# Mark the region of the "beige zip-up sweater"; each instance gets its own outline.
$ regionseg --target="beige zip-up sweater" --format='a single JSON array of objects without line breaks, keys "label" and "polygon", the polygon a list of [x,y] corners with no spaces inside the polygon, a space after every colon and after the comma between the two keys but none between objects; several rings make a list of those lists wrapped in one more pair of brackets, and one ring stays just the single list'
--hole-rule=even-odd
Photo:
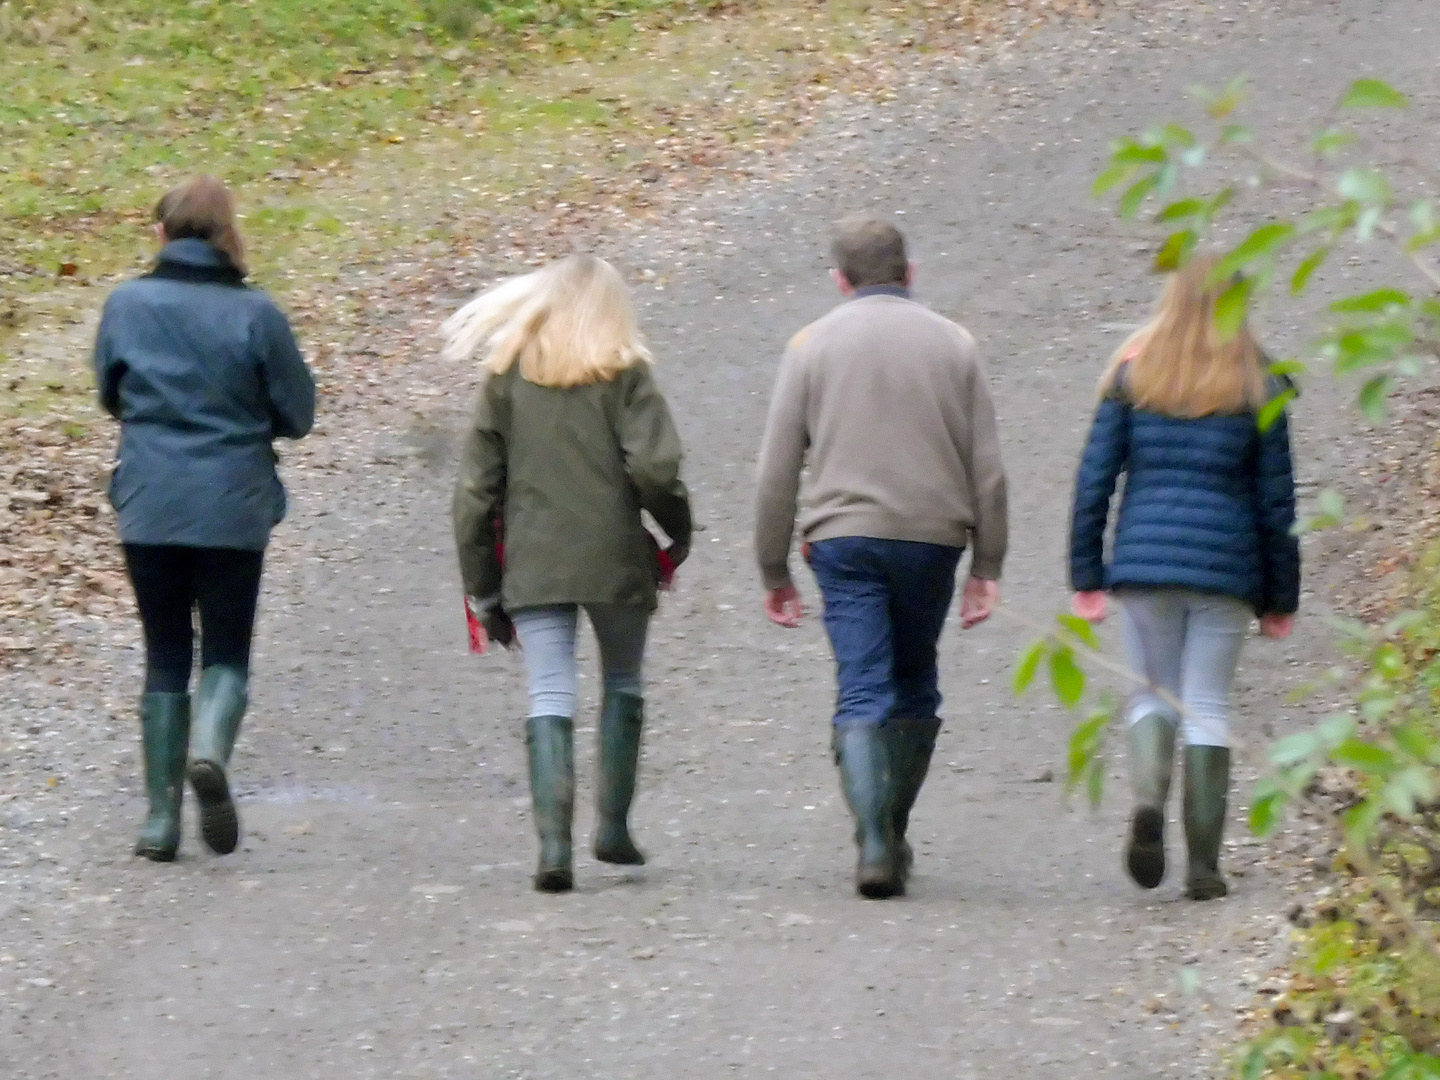
[{"label": "beige zip-up sweater", "polygon": [[801,536],[807,542],[854,535],[973,548],[971,575],[998,580],[1007,546],[1006,485],[993,407],[973,338],[966,330],[916,302],[888,291],[854,298],[799,332],[790,342],[780,366],[760,458],[755,538],[758,561],[767,590],[791,583],[788,562],[799,502]]}]

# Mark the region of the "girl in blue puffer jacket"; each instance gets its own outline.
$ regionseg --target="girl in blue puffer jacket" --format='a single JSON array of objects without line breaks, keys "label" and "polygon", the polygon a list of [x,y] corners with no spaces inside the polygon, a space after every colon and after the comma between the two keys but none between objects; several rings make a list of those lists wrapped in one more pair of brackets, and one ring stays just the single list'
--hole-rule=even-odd
[{"label": "girl in blue puffer jacket", "polygon": [[[1152,689],[1133,694],[1128,706],[1128,736],[1135,805],[1124,855],[1129,875],[1144,888],[1155,888],[1165,875],[1164,822],[1178,727],[1183,727],[1185,746],[1183,816],[1188,851],[1187,896],[1200,900],[1218,898],[1228,890],[1217,866],[1229,785],[1228,704],[1240,647],[1255,615],[1263,635],[1277,639],[1289,636],[1298,604],[1300,569],[1288,428],[1284,414],[1262,431],[1256,414],[1282,387],[1266,375],[1266,360],[1247,327],[1225,341],[1214,324],[1215,300],[1224,287],[1208,284],[1216,259],[1200,256],[1168,279],[1154,317],[1122,346],[1101,383],[1101,401],[1079,469],[1071,518],[1070,571],[1075,613],[1093,622],[1105,618],[1107,590],[1114,593],[1121,609],[1123,650],[1130,668],[1185,705],[1183,716]],[[1103,545],[1112,497],[1122,472],[1126,479],[1108,565]]]}]

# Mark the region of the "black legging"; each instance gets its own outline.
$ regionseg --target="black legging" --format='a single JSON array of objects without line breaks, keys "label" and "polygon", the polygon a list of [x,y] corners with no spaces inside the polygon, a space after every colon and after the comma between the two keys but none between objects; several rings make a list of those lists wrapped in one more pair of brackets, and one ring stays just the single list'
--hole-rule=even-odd
[{"label": "black legging", "polygon": [[124,544],[128,571],[134,588],[146,642],[146,692],[183,693],[188,689],[194,650],[193,611],[198,607],[202,668],[221,663],[247,670],[263,560],[263,551],[159,545]]}]

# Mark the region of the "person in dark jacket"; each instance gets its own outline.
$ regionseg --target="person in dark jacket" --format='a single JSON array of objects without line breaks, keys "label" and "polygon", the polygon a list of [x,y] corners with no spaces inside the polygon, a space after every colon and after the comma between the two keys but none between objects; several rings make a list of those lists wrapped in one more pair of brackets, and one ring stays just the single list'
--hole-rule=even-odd
[{"label": "person in dark jacket", "polygon": [[[512,619],[528,672],[530,705],[526,739],[535,820],[541,848],[534,885],[543,892],[573,888],[571,832],[574,796],[573,737],[577,677],[575,651],[578,609],[583,607],[598,638],[603,680],[598,753],[596,858],[613,864],[642,864],[645,858],[631,839],[628,816],[635,789],[643,720],[642,662],[649,617],[657,604],[657,546],[640,515],[647,511],[668,537],[667,559],[678,567],[689,551],[693,526],[688,492],[680,477],[682,448],[667,405],[651,373],[651,357],[639,335],[621,276],[608,262],[575,254],[535,273],[508,280],[476,297],[442,326],[448,358],[461,361],[485,350],[485,376],[468,436],[453,504],[454,528],[467,603],[491,638],[507,645]],[[503,521],[503,554],[497,542]]]},{"label": "person in dark jacket", "polygon": [[[178,849],[183,785],[187,772],[199,803],[202,838],[221,855],[235,850],[239,827],[226,771],[248,698],[249,652],[264,553],[271,529],[285,516],[286,496],[277,474],[273,439],[304,437],[313,423],[316,389],[284,316],[264,293],[245,286],[246,264],[230,191],[211,176],[198,176],[168,192],[157,205],[157,235],[162,245],[154,270],[115,289],[105,304],[93,356],[100,404],[122,424],[110,494],[146,640],[146,675],[140,710],[149,811],[135,853],[156,861],[172,861]],[[199,612],[201,674],[193,705],[189,692],[194,647],[191,615]]]},{"label": "person in dark jacket", "polygon": [[[1185,739],[1183,817],[1188,852],[1187,895],[1200,901],[1224,896],[1228,888],[1217,867],[1229,784],[1228,712],[1230,689],[1244,636],[1256,615],[1263,635],[1279,639],[1289,635],[1299,600],[1300,570],[1288,425],[1283,412],[1263,430],[1256,415],[1283,387],[1267,377],[1265,359],[1247,328],[1224,340],[1215,326],[1214,258],[1195,257],[1167,281],[1154,318],[1123,345],[1102,382],[1102,398],[1077,475],[1070,542],[1070,574],[1076,614],[1095,622],[1106,616],[1106,590],[1114,592],[1122,610],[1122,644],[1129,666],[1153,688],[1133,695],[1128,706],[1128,737],[1135,804],[1124,854],[1127,871],[1141,887],[1155,888],[1165,875],[1164,822],[1178,726]],[[1126,478],[1109,563],[1104,558],[1104,538],[1113,494],[1122,473]]]}]

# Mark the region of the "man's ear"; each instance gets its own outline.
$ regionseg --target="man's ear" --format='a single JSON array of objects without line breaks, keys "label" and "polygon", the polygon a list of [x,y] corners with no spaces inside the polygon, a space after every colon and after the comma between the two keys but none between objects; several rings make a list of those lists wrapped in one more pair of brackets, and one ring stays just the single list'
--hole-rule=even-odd
[{"label": "man's ear", "polygon": [[163,222],[156,222],[154,228],[155,235],[159,244],[163,246],[169,242]]},{"label": "man's ear", "polygon": [[844,273],[838,268],[831,268],[830,275],[832,280],[842,295],[848,297],[854,294],[854,288]]},{"label": "man's ear", "polygon": [[915,277],[916,267],[914,261],[907,262],[907,268],[904,280],[905,287],[908,289],[912,287]]}]

